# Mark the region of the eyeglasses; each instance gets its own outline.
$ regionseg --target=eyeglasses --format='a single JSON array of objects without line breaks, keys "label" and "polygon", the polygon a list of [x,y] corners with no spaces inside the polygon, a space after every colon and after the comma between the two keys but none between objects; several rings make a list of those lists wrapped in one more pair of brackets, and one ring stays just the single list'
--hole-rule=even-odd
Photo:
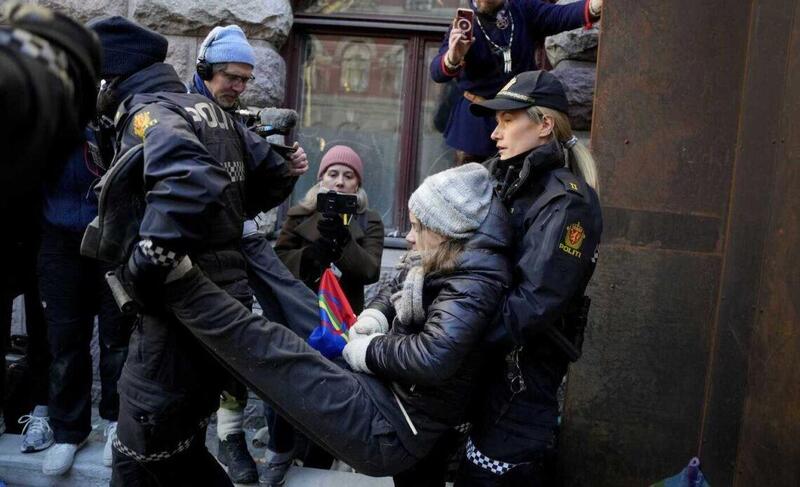
[{"label": "eyeglasses", "polygon": [[240,83],[243,85],[245,85],[249,82],[255,79],[254,75],[247,76],[243,76],[237,75],[224,70],[220,71],[228,82],[233,85]]}]

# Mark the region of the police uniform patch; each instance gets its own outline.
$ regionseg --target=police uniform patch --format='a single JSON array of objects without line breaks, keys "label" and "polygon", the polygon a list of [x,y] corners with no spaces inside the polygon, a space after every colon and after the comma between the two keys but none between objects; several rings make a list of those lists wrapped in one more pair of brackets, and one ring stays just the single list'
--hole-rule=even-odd
[{"label": "police uniform patch", "polygon": [[134,117],[132,126],[134,135],[142,139],[144,139],[145,134],[147,129],[157,124],[159,120],[152,118],[149,111],[144,111],[136,114]]},{"label": "police uniform patch", "polygon": [[584,229],[579,222],[575,222],[566,227],[563,241],[559,243],[559,248],[569,255],[580,258],[582,256],[581,247],[586,236]]}]

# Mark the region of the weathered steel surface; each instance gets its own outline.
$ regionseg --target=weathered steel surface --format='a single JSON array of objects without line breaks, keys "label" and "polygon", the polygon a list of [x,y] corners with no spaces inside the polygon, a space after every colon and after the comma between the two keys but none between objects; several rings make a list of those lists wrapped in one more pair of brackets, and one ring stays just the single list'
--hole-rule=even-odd
[{"label": "weathered steel surface", "polygon": [[730,2],[725,0],[662,2],[654,0],[618,0],[608,3],[601,34],[592,142],[602,166],[603,200],[604,206],[717,217],[723,216],[727,203],[738,116],[739,98],[746,46],[745,36],[735,34],[747,31],[747,9],[730,8]]},{"label": "weathered steel surface", "polygon": [[[776,187],[781,182],[776,171],[781,166],[781,113],[784,108],[786,87],[791,85],[788,75],[792,71],[786,59],[797,58],[797,50],[792,54],[789,44],[797,0],[759,1],[753,2],[749,27],[745,32],[749,40],[747,51],[741,53],[741,57],[747,59],[741,98],[740,123],[732,186],[728,228],[725,238],[725,258],[716,326],[716,339],[712,353],[712,366],[708,375],[708,392],[699,452],[714,485],[734,485],[737,450],[746,453],[754,449],[740,445],[741,424],[747,419],[744,406],[746,397],[752,397],[759,384],[771,381],[772,376],[767,374],[754,381],[747,379],[748,364],[759,363],[768,357],[759,355],[752,334],[757,325],[760,288],[770,272],[764,267],[765,257],[772,253],[776,241],[770,230]],[[769,463],[760,465],[765,470],[788,471],[783,464]],[[756,401],[783,401],[782,394],[766,398],[761,390]],[[773,482],[744,482],[739,485],[787,485]],[[772,420],[782,424],[783,418],[776,414]],[[800,243],[795,237],[794,245]]]},{"label": "weathered steel surface", "polygon": [[747,400],[740,439],[735,485],[800,486],[800,137],[800,48],[800,3],[784,2],[784,13],[793,21],[790,40],[786,43],[785,72],[772,83],[779,93],[780,103],[770,117],[780,124],[774,147],[774,179],[769,190],[769,225],[766,233],[761,276],[757,286],[756,323],[749,352]]},{"label": "weathered steel surface", "polygon": [[680,466],[693,456],[702,407],[708,326],[712,311],[710,306],[717,292],[715,280],[707,278],[719,273],[720,262],[717,256],[668,251],[642,251],[638,247],[605,248],[602,261],[589,292],[593,299],[591,322],[587,332],[585,354],[571,370],[569,378],[564,453],[571,486],[642,486],[658,479],[659,474],[680,470]]},{"label": "weathered steel surface", "polygon": [[660,3],[652,1],[617,0],[607,2],[600,48],[592,144],[601,168],[606,226],[600,264],[591,291],[595,304],[584,357],[570,373],[562,451],[568,485],[645,485],[680,469],[692,455],[700,454],[711,485],[800,486],[800,249],[800,105],[800,4],[795,0],[757,0],[738,6],[722,1]]}]

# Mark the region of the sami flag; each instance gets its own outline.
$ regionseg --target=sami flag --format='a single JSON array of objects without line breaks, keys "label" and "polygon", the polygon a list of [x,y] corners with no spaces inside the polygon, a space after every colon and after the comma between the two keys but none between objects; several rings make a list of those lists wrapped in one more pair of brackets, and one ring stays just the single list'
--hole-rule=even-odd
[{"label": "sami flag", "polygon": [[320,282],[318,297],[320,320],[320,325],[314,329],[308,339],[308,343],[326,357],[332,359],[341,355],[343,349],[347,342],[347,333],[349,329],[356,321],[356,317],[333,271],[329,268],[323,272]]}]

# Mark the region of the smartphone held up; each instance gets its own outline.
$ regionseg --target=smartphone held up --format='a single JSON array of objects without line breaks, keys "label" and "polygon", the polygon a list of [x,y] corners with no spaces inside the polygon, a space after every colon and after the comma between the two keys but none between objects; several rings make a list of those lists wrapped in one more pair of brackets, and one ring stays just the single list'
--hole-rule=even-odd
[{"label": "smartphone held up", "polygon": [[357,211],[358,203],[356,194],[345,193],[341,193],[334,191],[320,191],[317,196],[317,210],[324,215],[354,215]]},{"label": "smartphone held up", "polygon": [[474,13],[471,9],[459,8],[457,10],[456,17],[454,21],[454,26],[458,29],[462,31],[462,35],[465,40],[471,40],[473,36],[473,31]]}]

